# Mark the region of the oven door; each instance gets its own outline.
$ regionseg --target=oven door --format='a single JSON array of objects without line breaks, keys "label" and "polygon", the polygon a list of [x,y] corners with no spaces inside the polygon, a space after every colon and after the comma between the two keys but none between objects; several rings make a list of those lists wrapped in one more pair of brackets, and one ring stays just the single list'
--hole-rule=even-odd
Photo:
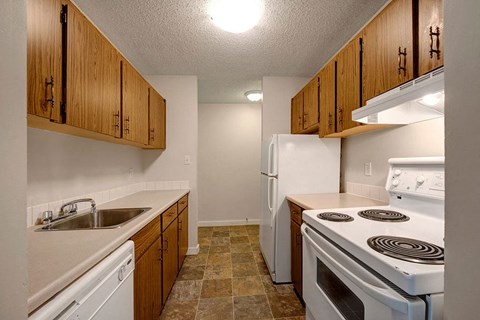
[{"label": "oven door", "polygon": [[400,294],[331,243],[309,226],[302,224],[303,244],[303,296],[307,309],[307,319],[324,320],[394,320],[424,320],[426,316],[426,308],[425,303],[421,298]]}]

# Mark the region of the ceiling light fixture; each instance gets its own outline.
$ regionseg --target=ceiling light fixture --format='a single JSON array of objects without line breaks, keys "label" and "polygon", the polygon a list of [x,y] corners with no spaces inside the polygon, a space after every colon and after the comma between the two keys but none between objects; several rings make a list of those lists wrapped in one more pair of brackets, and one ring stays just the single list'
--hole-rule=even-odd
[{"label": "ceiling light fixture", "polygon": [[252,102],[258,102],[262,100],[263,98],[263,92],[260,90],[252,90],[245,92],[245,95],[248,100]]},{"label": "ceiling light fixture", "polygon": [[251,29],[257,24],[263,14],[264,8],[263,0],[211,0],[209,5],[208,12],[214,24],[225,31],[233,33],[241,33]]}]

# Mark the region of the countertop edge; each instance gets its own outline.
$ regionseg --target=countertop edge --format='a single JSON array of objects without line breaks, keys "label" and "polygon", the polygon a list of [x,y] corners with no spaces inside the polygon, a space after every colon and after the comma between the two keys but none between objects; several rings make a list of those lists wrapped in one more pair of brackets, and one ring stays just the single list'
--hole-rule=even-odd
[{"label": "countertop edge", "polygon": [[[181,199],[185,195],[190,193],[191,189],[181,189],[179,195],[173,198],[160,208],[156,208],[141,219],[136,219],[130,223],[136,223],[127,228],[123,234],[116,237],[100,250],[95,252],[89,259],[85,260],[80,264],[73,267],[69,272],[59,276],[49,285],[29,296],[27,300],[27,305],[29,314],[48,301],[92,268],[111,253],[158,216]],[[99,208],[108,207],[109,203],[129,197],[128,196],[100,205]],[[103,232],[100,230],[89,230],[86,232]],[[38,229],[42,226],[35,226],[30,228]],[[70,232],[68,231],[51,231],[54,232]]]},{"label": "countertop edge", "polygon": [[[348,205],[344,206],[334,206],[318,207],[312,206],[306,203],[307,201],[300,201],[297,197],[311,197],[312,199],[315,197],[322,198],[326,199],[336,197],[338,202],[343,197],[355,199],[358,201],[366,201],[364,206],[368,206],[367,203],[371,205],[380,206],[384,206],[389,204],[380,200],[369,198],[354,194],[346,193],[327,193],[325,194],[296,194],[286,195],[287,200],[293,203],[306,210],[311,210],[331,208],[331,209],[335,208],[352,207]],[[361,206],[363,205],[354,205],[357,206]],[[328,199],[327,201],[332,199]]]}]

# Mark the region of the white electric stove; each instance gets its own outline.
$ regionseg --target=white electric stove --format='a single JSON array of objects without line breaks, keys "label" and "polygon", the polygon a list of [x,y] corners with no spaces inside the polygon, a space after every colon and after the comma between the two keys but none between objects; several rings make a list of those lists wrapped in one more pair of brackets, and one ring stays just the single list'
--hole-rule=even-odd
[{"label": "white electric stove", "polygon": [[307,318],[321,320],[380,319],[384,320],[393,319],[442,319],[443,310],[444,270],[444,157],[430,157],[428,158],[398,158],[389,160],[390,168],[386,185],[390,198],[390,205],[377,207],[337,208],[322,210],[308,210],[303,212],[303,276],[304,298],[307,308]]}]

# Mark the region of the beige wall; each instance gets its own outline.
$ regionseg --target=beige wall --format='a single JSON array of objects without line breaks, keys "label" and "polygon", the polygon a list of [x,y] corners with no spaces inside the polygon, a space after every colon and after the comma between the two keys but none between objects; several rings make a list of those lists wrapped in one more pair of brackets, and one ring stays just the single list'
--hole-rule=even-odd
[{"label": "beige wall", "polygon": [[199,104],[199,163],[198,167],[199,205],[199,225],[218,225],[245,224],[247,218],[250,223],[258,223],[260,215],[260,173],[261,117],[261,104]]},{"label": "beige wall", "polygon": [[[144,155],[145,181],[163,180],[161,181],[189,180],[191,192],[189,198],[189,248],[197,247],[197,228],[198,206],[197,176],[198,110],[197,76],[146,76],[147,81],[167,100],[167,147],[165,151],[147,150]],[[184,161],[185,154],[191,157],[191,165],[185,165]]]},{"label": "beige wall", "polygon": [[[30,206],[95,192],[144,181],[143,166],[143,150],[137,148],[61,134],[32,128],[28,128],[28,191],[27,204]],[[134,169],[131,177],[129,169]]]},{"label": "beige wall", "polygon": [[268,138],[273,134],[282,133],[286,134],[290,133],[291,103],[291,99],[309,80],[309,78],[297,77],[263,77],[262,82],[263,97],[262,118],[262,141]]},{"label": "beige wall", "polygon": [[0,86],[0,125],[2,129],[0,144],[0,160],[1,174],[0,195],[1,212],[0,235],[0,251],[2,255],[0,271],[0,319],[26,319],[27,313],[26,229],[26,217],[25,213],[26,203],[26,71],[26,0],[7,0],[2,2],[0,13]]},{"label": "beige wall", "polygon": [[[342,164],[341,168],[342,184],[344,186],[349,182],[371,185],[381,186],[385,185],[388,172],[388,159],[394,157],[440,156],[444,155],[444,118],[436,119],[398,127],[363,134],[343,139],[342,144]],[[372,162],[372,176],[364,176],[364,163]]]},{"label": "beige wall", "polygon": [[468,320],[479,319],[480,283],[480,212],[479,207],[480,165],[480,138],[479,134],[480,108],[480,21],[478,15],[480,11],[480,2],[477,0],[445,1],[445,71],[446,93],[446,220],[445,257],[446,261],[445,290],[445,320]]}]

